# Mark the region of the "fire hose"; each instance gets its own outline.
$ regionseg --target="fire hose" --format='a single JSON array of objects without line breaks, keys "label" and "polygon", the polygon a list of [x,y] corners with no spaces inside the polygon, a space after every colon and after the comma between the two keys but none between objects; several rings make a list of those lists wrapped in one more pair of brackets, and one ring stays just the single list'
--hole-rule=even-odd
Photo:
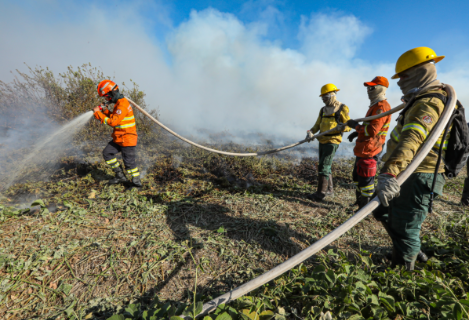
[{"label": "fire hose", "polygon": [[[380,203],[378,197],[374,197],[368,204],[358,211],[350,218],[341,225],[319,240],[310,246],[284,262],[272,269],[242,285],[204,304],[202,311],[196,316],[201,316],[215,310],[219,305],[228,303],[242,296],[263,285],[286,272],[307,259],[337,239],[369,215]],[[457,99],[455,91],[451,85],[443,85],[443,89],[447,92],[449,98],[447,101],[444,111],[433,129],[413,159],[407,167],[397,178],[398,184],[402,185],[415,170],[428,154],[442,133],[452,115]],[[227,155],[246,156],[253,156],[266,154],[276,152],[287,149],[306,142],[306,139],[295,144],[281,148],[257,153],[241,153],[243,154],[224,152],[201,146],[178,135],[162,124],[132,101],[128,99],[131,104],[163,128],[181,139],[193,145],[209,151]],[[359,122],[372,120],[398,111],[404,108],[403,104],[389,111],[379,115],[355,120]],[[322,133],[324,134],[337,128]]]},{"label": "fire hose", "polygon": [[[218,150],[203,146],[187,139],[165,126],[146,111],[130,99],[127,97],[125,98],[136,108],[151,120],[170,133],[176,137],[196,147],[215,153],[232,156],[256,156],[265,155],[278,152],[295,147],[304,143],[308,141],[305,139],[293,144],[279,148],[266,151],[251,153],[235,153],[223,151]],[[400,104],[400,105],[386,112],[377,115],[364,118],[355,119],[355,121],[360,122],[369,121],[383,117],[392,114],[401,110],[405,107],[405,104]],[[332,129],[325,131],[314,136],[313,139],[336,131],[342,131],[345,125],[341,124]]]},{"label": "fire hose", "polygon": [[[338,238],[362,220],[381,204],[377,196],[374,199],[345,222],[327,235],[299,253],[264,274],[221,296],[210,301],[203,305],[203,309],[198,317],[212,311],[219,305],[228,303],[244,295],[268,282],[296,266],[313,255]],[[452,115],[457,99],[454,89],[449,85],[445,85],[444,89],[447,93],[449,98],[447,101],[444,111],[436,125],[416,155],[407,167],[397,178],[399,185],[402,185],[415,170],[428,154],[440,136]]]}]

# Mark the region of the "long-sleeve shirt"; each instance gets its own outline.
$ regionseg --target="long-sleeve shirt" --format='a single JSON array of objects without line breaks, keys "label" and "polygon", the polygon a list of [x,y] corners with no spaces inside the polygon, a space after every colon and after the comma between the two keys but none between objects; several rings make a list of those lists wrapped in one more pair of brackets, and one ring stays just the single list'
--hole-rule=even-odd
[{"label": "long-sleeve shirt", "polygon": [[124,147],[129,146],[136,146],[137,144],[138,137],[136,129],[136,125],[132,107],[126,98],[122,98],[117,101],[112,112],[108,110],[94,112],[95,119],[101,120],[101,123],[106,124],[114,128],[112,135],[113,141],[119,145]]},{"label": "long-sleeve shirt", "polygon": [[[373,157],[381,152],[386,140],[386,137],[391,119],[391,114],[368,122],[364,122],[363,125],[359,125],[355,128],[358,133],[358,137],[356,141],[356,145],[354,151],[355,156],[363,158],[369,158]],[[370,107],[366,115],[366,117],[377,115],[389,111],[391,108],[387,100],[383,100]]]},{"label": "long-sleeve shirt", "polygon": [[[437,93],[447,96],[447,93],[443,90],[433,90],[420,94],[410,109],[403,115],[397,119],[398,124],[393,130],[387,144],[387,153],[381,158],[385,163],[380,173],[389,173],[396,176],[404,170],[412,160],[421,146],[425,141],[429,134],[437,123],[444,110],[445,106],[444,102],[440,99],[435,97],[430,97],[418,98],[424,94]],[[442,132],[438,140],[425,158],[414,172],[433,173],[437,163],[438,153],[444,132]],[[443,153],[442,157],[444,158],[449,134],[444,140]],[[438,172],[441,173],[445,172],[443,160],[441,163]]]}]

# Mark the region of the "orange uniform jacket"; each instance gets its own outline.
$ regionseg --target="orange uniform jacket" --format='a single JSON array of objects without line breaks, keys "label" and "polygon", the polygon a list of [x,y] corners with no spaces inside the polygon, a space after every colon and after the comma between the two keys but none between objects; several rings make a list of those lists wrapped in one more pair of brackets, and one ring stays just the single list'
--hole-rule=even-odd
[{"label": "orange uniform jacket", "polygon": [[108,125],[114,128],[112,135],[113,141],[117,144],[123,147],[133,146],[137,145],[138,136],[137,134],[135,120],[132,108],[129,102],[125,97],[117,101],[112,112],[106,109],[102,112],[98,111],[94,113],[95,118]]},{"label": "orange uniform jacket", "polygon": [[[358,157],[365,158],[370,158],[378,154],[382,151],[382,147],[385,142],[387,133],[391,119],[391,115],[373,120],[369,122],[365,122],[361,125],[356,126],[356,131],[358,132],[358,136],[354,150],[354,154]],[[389,103],[385,99],[377,103],[368,110],[366,117],[376,115],[391,110]]]}]

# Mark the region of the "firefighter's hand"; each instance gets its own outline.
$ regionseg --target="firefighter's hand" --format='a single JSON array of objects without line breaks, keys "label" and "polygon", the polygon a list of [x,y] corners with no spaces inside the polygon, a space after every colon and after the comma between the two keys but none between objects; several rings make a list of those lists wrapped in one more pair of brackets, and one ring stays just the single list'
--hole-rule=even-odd
[{"label": "firefighter's hand", "polygon": [[356,128],[357,125],[359,125],[359,122],[356,121],[351,119],[346,122],[347,126],[353,129]]},{"label": "firefighter's hand", "polygon": [[309,130],[307,131],[307,135],[305,139],[308,143],[309,143],[309,142],[314,140],[314,136],[312,132]]},{"label": "firefighter's hand", "polygon": [[355,131],[354,132],[348,135],[347,139],[351,142],[353,142],[354,139],[358,137],[358,133],[359,132]]},{"label": "firefighter's hand", "polygon": [[376,191],[378,196],[381,203],[384,207],[388,207],[391,201],[395,198],[400,196],[400,187],[397,180],[394,176],[389,174],[384,173],[379,175],[378,180]]},{"label": "firefighter's hand", "polygon": [[102,110],[103,109],[99,106],[96,106],[93,110],[94,114],[95,113]]}]

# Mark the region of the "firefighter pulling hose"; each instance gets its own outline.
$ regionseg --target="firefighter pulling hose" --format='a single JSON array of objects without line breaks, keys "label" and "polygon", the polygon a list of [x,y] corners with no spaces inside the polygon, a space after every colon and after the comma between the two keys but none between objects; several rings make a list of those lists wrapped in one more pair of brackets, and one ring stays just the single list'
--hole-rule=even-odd
[{"label": "firefighter pulling hose", "polygon": [[[235,153],[223,151],[218,150],[203,146],[196,143],[183,137],[167,127],[160,122],[134,102],[126,96],[126,98],[130,103],[130,104],[140,111],[151,120],[162,128],[176,137],[194,146],[214,153],[232,156],[258,156],[270,154],[278,152],[292,148],[302,144],[309,141],[306,139],[302,140],[296,143],[290,145],[275,149],[253,153]],[[356,119],[357,122],[370,121],[392,114],[401,110],[405,107],[405,104],[401,104],[396,107],[385,113],[378,115],[362,118]],[[341,131],[346,124],[341,124],[334,128],[320,133],[312,136],[311,140],[312,139],[336,132],[339,130]]]},{"label": "firefighter pulling hose", "polygon": [[[203,309],[198,317],[215,310],[219,305],[228,303],[246,294],[290,270],[322,249],[337,239],[353,227],[367,216],[376,208],[380,205],[379,197],[375,197],[366,205],[345,222],[327,235],[299,253],[269,271],[254,279],[240,286],[235,289],[204,304]],[[452,104],[455,105],[456,101],[455,91],[449,84],[444,88],[449,97],[448,103],[433,131],[428,136],[428,138],[406,169],[396,178],[398,186],[403,184],[419,165],[433,147],[441,134],[452,114],[453,108]],[[188,317],[180,316],[183,318],[189,319]]]}]

